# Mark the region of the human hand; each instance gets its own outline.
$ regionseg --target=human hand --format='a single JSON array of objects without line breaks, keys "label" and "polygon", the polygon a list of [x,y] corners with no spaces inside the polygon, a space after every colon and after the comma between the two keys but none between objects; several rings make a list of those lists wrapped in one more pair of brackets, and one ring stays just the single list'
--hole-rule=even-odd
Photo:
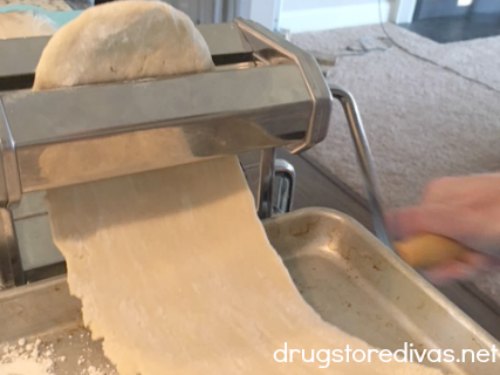
[{"label": "human hand", "polygon": [[[430,233],[446,237],[462,244],[471,250],[457,259],[432,268],[427,271],[427,275],[434,281],[439,283],[453,279],[467,279],[482,271],[500,266],[500,173],[468,176],[464,177],[446,177],[432,181],[425,189],[421,202],[416,206],[394,210],[387,215],[387,222],[390,233],[398,240],[407,240],[421,234]],[[494,257],[484,254],[499,254]]]}]

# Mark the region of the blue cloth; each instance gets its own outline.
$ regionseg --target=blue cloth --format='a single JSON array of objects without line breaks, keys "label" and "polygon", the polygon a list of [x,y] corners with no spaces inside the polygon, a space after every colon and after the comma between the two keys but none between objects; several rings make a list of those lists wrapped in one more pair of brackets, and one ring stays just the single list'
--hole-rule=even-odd
[{"label": "blue cloth", "polygon": [[51,11],[35,6],[17,4],[15,5],[0,6],[0,13],[19,12],[30,12],[36,15],[43,16],[47,18],[58,28],[59,28],[73,19],[79,15],[83,11]]}]

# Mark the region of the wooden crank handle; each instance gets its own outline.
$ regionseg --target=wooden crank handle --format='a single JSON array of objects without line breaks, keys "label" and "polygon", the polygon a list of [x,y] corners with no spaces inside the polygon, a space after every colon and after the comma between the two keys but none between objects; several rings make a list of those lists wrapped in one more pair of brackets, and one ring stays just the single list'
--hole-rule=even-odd
[{"label": "wooden crank handle", "polygon": [[395,247],[401,258],[414,268],[429,268],[437,266],[452,260],[459,260],[472,250],[455,241],[446,237],[432,234],[421,234],[404,241],[394,243]]}]

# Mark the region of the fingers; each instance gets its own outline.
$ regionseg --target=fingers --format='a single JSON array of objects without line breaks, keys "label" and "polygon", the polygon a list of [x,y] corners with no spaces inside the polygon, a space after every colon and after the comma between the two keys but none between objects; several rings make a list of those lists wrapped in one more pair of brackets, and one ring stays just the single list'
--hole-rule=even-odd
[{"label": "fingers", "polygon": [[418,211],[421,209],[418,207],[408,207],[401,209],[395,209],[385,214],[385,223],[388,231],[392,237],[396,240],[404,239],[410,237],[417,232],[419,226],[417,222],[417,216],[419,215]]},{"label": "fingers", "polygon": [[433,282],[433,283],[442,285],[457,280],[465,280],[470,279],[479,273],[492,269],[493,265],[490,258],[484,255],[470,251],[461,261],[456,260],[423,272],[425,276]]},{"label": "fingers", "polygon": [[[432,234],[454,240],[468,248],[489,253],[494,250],[498,249],[500,236],[500,209],[498,205],[500,190],[500,174],[463,177],[446,177],[432,181],[426,188],[420,205],[392,211],[386,215],[386,222],[389,232],[394,239],[400,241],[400,245],[415,244],[417,239],[427,237]],[[426,263],[431,267],[442,262],[448,262],[444,265],[435,267],[428,273],[431,278],[438,282],[453,279],[465,279],[470,277],[480,270],[499,263],[499,261],[472,251],[469,258],[463,261],[458,253],[459,261],[452,261],[451,250],[442,244],[435,245],[443,251],[438,254],[434,253],[427,240],[428,249],[423,248],[419,251],[412,251],[410,255],[419,255],[424,261],[436,259],[434,263]]]},{"label": "fingers", "polygon": [[[448,204],[452,202],[456,204],[459,202],[474,202],[483,199],[483,195],[490,193],[497,196],[500,192],[500,173],[482,174],[465,176],[447,177],[443,177],[435,179],[429,182],[425,188],[422,195],[422,204]],[[479,190],[482,194],[478,195]]]},{"label": "fingers", "polygon": [[464,263],[458,261],[454,261],[438,267],[423,272],[426,277],[433,283],[439,285],[443,285],[448,283],[452,281],[470,279],[476,274],[476,270],[472,267]]},{"label": "fingers", "polygon": [[[410,239],[424,233],[436,233],[459,241],[464,239],[464,234],[466,230],[471,228],[471,223],[466,221],[462,215],[455,215],[449,209],[439,206],[432,206],[430,207],[412,207],[391,212],[387,217],[388,228],[394,236],[400,239]],[[456,280],[466,280],[472,278],[477,274],[493,268],[500,267],[500,261],[486,255],[473,251],[468,251],[463,254],[459,260],[449,261],[441,265],[428,269],[424,273],[434,284],[444,284]]]},{"label": "fingers", "polygon": [[461,215],[457,215],[452,208],[445,206],[435,205],[433,206],[417,206],[401,209],[394,210],[386,215],[386,224],[389,231],[395,239],[405,239],[423,233],[433,233],[454,239],[459,240],[461,235],[467,226]]},{"label": "fingers", "polygon": [[397,241],[406,240],[421,234],[433,234],[451,239],[456,241],[471,249],[486,253],[491,253],[495,251],[499,248],[500,234],[500,224],[493,220],[485,220],[483,215],[469,209],[454,206],[432,205],[412,207],[394,210],[386,215],[386,222],[389,233],[393,239]]}]

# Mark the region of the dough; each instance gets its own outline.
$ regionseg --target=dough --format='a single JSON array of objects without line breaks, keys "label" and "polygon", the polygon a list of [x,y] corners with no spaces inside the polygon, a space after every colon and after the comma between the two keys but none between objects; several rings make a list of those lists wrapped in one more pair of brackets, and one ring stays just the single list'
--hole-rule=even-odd
[{"label": "dough", "polygon": [[55,28],[49,20],[41,16],[36,16],[28,12],[10,12],[6,13],[0,13],[0,40],[3,39],[17,38],[50,35],[55,31]]},{"label": "dough", "polygon": [[130,1],[128,2],[116,2],[90,8],[74,20],[61,28],[50,40],[43,52],[35,73],[34,90],[40,90],[84,84],[119,81],[196,72],[210,69],[213,65],[206,43],[187,15],[164,3],[153,1]]},{"label": "dough", "polygon": [[[367,344],[324,322],[304,301],[293,284],[280,258],[271,247],[255,211],[253,200],[235,156],[51,190],[47,194],[54,241],[66,258],[70,291],[81,299],[84,322],[90,327],[94,338],[102,338],[105,353],[123,375],[196,374],[303,374],[326,373],[315,363],[277,364],[272,354],[284,344],[305,350],[342,348],[346,345],[367,349]],[[73,40],[70,44],[61,43],[59,52],[51,45],[43,55],[37,73],[39,88],[117,79],[116,72],[128,79],[145,72],[149,75],[194,71],[210,67],[207,49],[191,23],[167,6],[156,3],[125,2],[102,6],[90,11],[101,23],[101,40],[108,40],[109,50],[98,43],[87,44],[97,50],[81,49],[72,46],[85,44],[89,34],[73,34],[84,25],[81,19],[55,36],[53,40]],[[345,363],[332,365],[327,374],[436,374],[441,372],[413,364]],[[155,39],[157,30],[182,30],[180,40],[164,40],[158,51],[150,51],[160,62],[147,58],[147,64],[137,64],[145,50],[135,39],[128,39],[132,45],[122,46],[123,35],[133,35],[122,25],[126,22],[134,30],[150,30],[142,37]],[[55,56],[79,63],[60,70],[43,59]],[[130,54],[114,72],[105,68],[114,64],[114,45],[119,56]],[[180,51],[184,48],[191,53],[182,56],[170,56],[172,50]],[[164,21],[175,25],[156,24],[158,10]],[[115,33],[108,21],[119,26],[121,32]],[[93,58],[73,56],[83,51]],[[94,18],[82,16],[97,28]],[[172,57],[172,67],[164,60]],[[129,23],[129,17],[138,21]]]},{"label": "dough", "polygon": [[[160,76],[170,76],[210,70],[214,66],[205,41],[188,16],[169,5],[158,1],[125,1],[109,3],[90,8],[74,20],[63,27],[53,36],[43,51],[35,73],[34,91],[86,84],[130,80]],[[77,182],[81,176],[95,176],[95,170],[101,170],[103,160],[114,160],[116,164],[127,165],[130,171],[143,170],[145,165],[159,167],[165,164],[163,155],[168,148],[172,160],[181,158],[189,147],[184,140],[184,132],[180,129],[170,129],[166,135],[156,131],[144,132],[140,135],[134,134],[116,135],[106,138],[106,147],[102,147],[103,139],[87,140],[83,144],[75,142],[71,155],[66,153],[67,146],[55,147],[44,150],[39,159],[42,175],[59,180],[63,179],[69,183]],[[75,160],[85,160],[86,165],[78,170],[71,168]],[[149,152],[134,155],[131,151],[143,148]]]},{"label": "dough", "polygon": [[253,199],[235,157],[230,157],[49,191],[50,214],[55,242],[66,258],[70,291],[82,300],[84,321],[91,329],[94,338],[104,338],[104,352],[116,365],[121,375],[196,374],[322,374],[435,374],[440,372],[415,365],[389,364],[334,364],[326,371],[318,368],[318,364],[276,364],[272,353],[287,341],[290,347],[307,349],[342,348],[347,343],[356,348],[368,348],[367,344],[326,323],[305,303],[293,284],[280,258],[270,246],[254,208]]}]

